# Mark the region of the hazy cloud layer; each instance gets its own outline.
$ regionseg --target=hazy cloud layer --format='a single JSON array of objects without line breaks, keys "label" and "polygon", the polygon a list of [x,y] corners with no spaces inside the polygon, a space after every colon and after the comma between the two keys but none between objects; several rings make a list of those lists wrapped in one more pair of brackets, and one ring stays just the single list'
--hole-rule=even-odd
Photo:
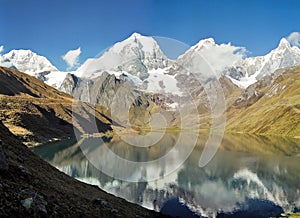
[{"label": "hazy cloud layer", "polygon": [[298,32],[292,32],[287,38],[287,40],[292,44],[290,45],[296,46],[300,46],[300,33]]},{"label": "hazy cloud layer", "polygon": [[224,44],[213,46],[209,48],[205,49],[203,49],[203,55],[207,60],[211,66],[212,67],[213,67],[216,72],[220,72],[221,71],[226,67],[230,66],[237,62],[242,60],[242,58],[246,56],[247,51],[244,47],[240,47],[234,46],[229,43],[230,44]]},{"label": "hazy cloud layer", "polygon": [[2,44],[0,47],[0,52],[1,54],[4,50],[4,46]]},{"label": "hazy cloud layer", "polygon": [[70,69],[78,66],[79,64],[79,57],[81,53],[81,49],[79,46],[79,48],[74,50],[70,50],[65,54],[62,56],[62,59],[66,62],[69,67],[68,69]]},{"label": "hazy cloud layer", "polygon": [[207,75],[216,74],[216,76],[220,76],[225,68],[229,67],[242,60],[246,56],[248,52],[244,47],[234,46],[230,43],[226,44],[215,44],[215,42],[207,43],[201,41],[191,48],[197,52],[195,53],[199,55],[198,59],[200,60],[195,60],[195,65],[199,68],[198,72],[204,71]]}]

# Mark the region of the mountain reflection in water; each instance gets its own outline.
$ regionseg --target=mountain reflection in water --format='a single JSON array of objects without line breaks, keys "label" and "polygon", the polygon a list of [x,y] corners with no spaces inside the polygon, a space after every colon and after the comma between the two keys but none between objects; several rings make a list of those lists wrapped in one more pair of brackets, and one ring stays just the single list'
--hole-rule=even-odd
[{"label": "mountain reflection in water", "polygon": [[[81,181],[96,185],[109,192],[150,209],[162,210],[168,201],[176,199],[198,215],[210,217],[226,217],[229,213],[233,217],[235,211],[237,215],[242,211],[251,212],[251,206],[255,205],[255,214],[262,213],[266,216],[278,216],[282,211],[289,212],[296,210],[300,207],[300,140],[277,137],[268,137],[245,135],[225,135],[218,151],[209,164],[202,168],[197,165],[208,135],[200,134],[197,144],[193,151],[187,160],[170,174],[167,172],[176,164],[176,160],[181,158],[181,152],[174,151],[173,147],[179,137],[179,133],[165,135],[158,143],[148,148],[134,147],[114,138],[106,139],[105,146],[110,149],[105,150],[97,138],[87,138],[78,142],[64,141],[49,145],[45,145],[35,148],[34,151],[51,164],[67,174]],[[88,151],[95,156],[91,158],[100,159],[110,166],[110,170],[117,174],[133,178],[140,182],[127,182],[110,177],[100,171],[86,158],[80,147],[91,144],[99,144]],[[161,162],[157,165],[129,168],[116,164],[114,160],[108,159],[106,154],[108,150],[127,160],[141,162],[145,162],[158,159],[168,152],[172,155],[172,161]],[[185,147],[193,146],[189,140],[189,134],[181,133],[181,137],[186,137],[181,142]],[[159,171],[160,178],[150,182],[145,181]]]}]

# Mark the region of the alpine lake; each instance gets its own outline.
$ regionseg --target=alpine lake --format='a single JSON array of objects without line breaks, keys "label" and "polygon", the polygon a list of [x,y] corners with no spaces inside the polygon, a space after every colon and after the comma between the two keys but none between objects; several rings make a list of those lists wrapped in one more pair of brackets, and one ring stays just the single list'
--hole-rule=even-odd
[{"label": "alpine lake", "polygon": [[[157,142],[149,141],[149,146],[139,147],[133,146],[125,140],[118,137],[87,137],[80,140],[69,139],[33,148],[33,151],[56,168],[80,181],[98,186],[105,191],[147,208],[158,211],[176,217],[278,217],[283,213],[297,213],[300,209],[300,138],[287,138],[272,136],[263,136],[239,134],[225,134],[218,149],[205,166],[199,166],[199,160],[208,138],[208,134],[203,133],[179,132],[165,133]],[[147,145],[147,140],[142,142]]]}]

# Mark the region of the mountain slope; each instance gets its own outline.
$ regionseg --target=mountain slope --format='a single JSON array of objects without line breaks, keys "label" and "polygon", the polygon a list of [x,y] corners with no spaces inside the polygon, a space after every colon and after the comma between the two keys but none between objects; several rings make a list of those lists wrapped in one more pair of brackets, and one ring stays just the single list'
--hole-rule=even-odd
[{"label": "mountain slope", "polygon": [[67,72],[62,72],[57,69],[46,57],[39,55],[35,53],[30,50],[25,50],[19,49],[21,50],[12,50],[4,55],[0,56],[0,66],[15,69],[30,75],[34,76],[49,85],[55,88],[59,88],[61,83],[67,74]]},{"label": "mountain slope", "polygon": [[101,75],[92,79],[80,78],[72,74],[68,75],[62,84],[61,89],[71,94],[75,99],[93,104],[99,105],[106,110],[110,117],[124,127],[137,128],[148,128],[149,122],[153,114],[164,111],[164,109],[159,106],[159,102],[155,102],[150,96],[149,94],[136,90],[132,84],[126,80],[128,78],[124,74],[120,80],[114,74],[110,74],[104,71]]},{"label": "mountain slope", "polygon": [[[76,103],[70,95],[59,91],[49,86],[37,79],[21,72],[11,69],[0,67],[0,100],[0,118],[9,129],[12,132],[29,145],[33,145],[39,143],[44,143],[49,141],[66,137],[74,137],[74,130],[79,133],[91,133],[99,131],[103,132],[111,130],[111,121],[104,115],[101,108],[96,109],[86,103],[78,103],[78,108],[74,111],[73,103]],[[96,124],[99,129],[94,129],[88,125],[93,119],[94,113],[96,117]],[[73,120],[72,112],[75,117]]]},{"label": "mountain slope", "polygon": [[273,80],[267,77],[247,88],[239,99],[228,110],[227,114],[228,119],[227,126],[227,130],[233,132],[243,132],[261,134],[270,134],[300,137],[300,66],[287,69]]},{"label": "mountain slope", "polygon": [[54,88],[47,85],[36,78],[28,75],[17,70],[10,69],[2,67],[0,67],[0,73],[1,71],[0,78],[1,78],[0,83],[0,93],[11,96],[20,95],[25,95],[33,97],[50,98],[56,98],[61,97],[61,99],[65,98],[69,100],[71,99],[71,96],[65,93],[59,91]]}]

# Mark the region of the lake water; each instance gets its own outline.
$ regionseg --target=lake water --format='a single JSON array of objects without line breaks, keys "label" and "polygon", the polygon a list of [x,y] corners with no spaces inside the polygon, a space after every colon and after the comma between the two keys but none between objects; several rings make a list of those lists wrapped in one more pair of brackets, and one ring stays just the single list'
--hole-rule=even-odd
[{"label": "lake water", "polygon": [[[199,159],[202,153],[207,138],[206,134],[200,134],[196,145],[194,148],[191,133],[173,133],[164,135],[162,139],[150,147],[134,147],[117,138],[86,138],[78,142],[73,140],[63,141],[34,148],[35,152],[58,169],[79,180],[90,184],[97,185],[106,191],[148,208],[181,217],[262,217],[279,216],[282,211],[287,212],[298,211],[300,207],[300,140],[280,137],[267,137],[248,135],[225,135],[221,145],[212,160],[205,167],[199,167]],[[116,155],[122,159],[130,160],[128,164],[115,159]],[[175,146],[180,137],[180,146],[185,149],[181,150]],[[153,161],[151,165],[143,164],[149,161]],[[168,159],[163,159],[165,154],[169,154]],[[185,156],[192,151],[185,161]],[[141,163],[132,165],[133,161]]]}]

